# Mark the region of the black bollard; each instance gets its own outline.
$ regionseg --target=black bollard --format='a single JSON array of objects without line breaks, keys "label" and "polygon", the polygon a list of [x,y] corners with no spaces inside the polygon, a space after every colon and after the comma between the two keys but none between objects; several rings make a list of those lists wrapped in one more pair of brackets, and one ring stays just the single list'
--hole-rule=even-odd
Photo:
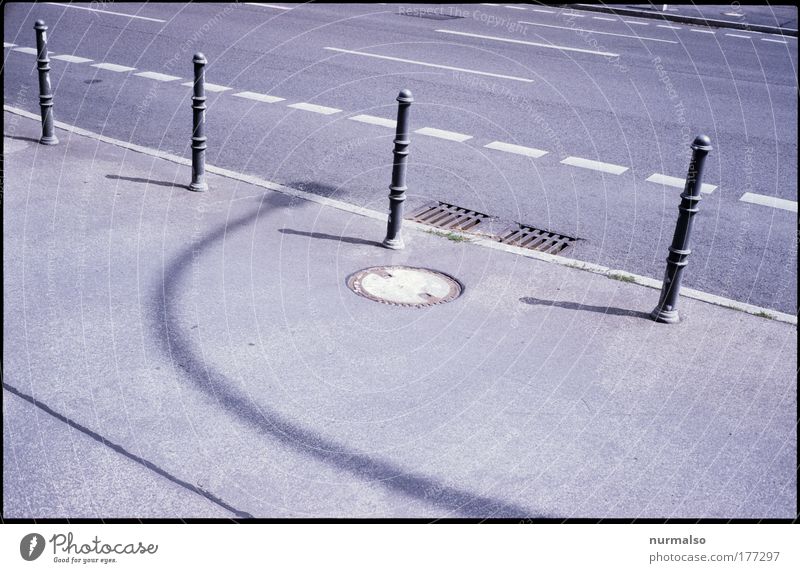
[{"label": "black bollard", "polygon": [[409,89],[402,89],[396,99],[399,103],[396,130],[396,136],[394,140],[394,160],[390,190],[390,211],[387,226],[387,235],[382,244],[388,248],[398,250],[403,248],[404,244],[401,235],[401,229],[403,214],[403,203],[406,198],[405,193],[407,189],[405,183],[409,143],[409,108],[414,99]]},{"label": "black bollard", "polygon": [[53,96],[49,77],[50,63],[47,47],[47,41],[46,32],[48,28],[42,20],[36,20],[34,27],[36,31],[37,47],[37,64],[39,79],[40,101],[42,128],[42,135],[38,143],[45,145],[54,145],[58,143],[58,140],[54,133],[53,104]]},{"label": "black bollard", "polygon": [[650,315],[653,320],[664,323],[676,323],[680,321],[677,306],[683,271],[687,264],[687,259],[691,252],[689,248],[693,217],[699,210],[698,205],[701,200],[701,188],[704,164],[707,154],[712,150],[710,138],[704,135],[696,137],[691,147],[693,151],[684,191],[681,195],[681,203],[679,207],[679,216],[667,259],[667,265],[660,298],[657,306]]},{"label": "black bollard", "polygon": [[207,139],[205,135],[205,120],[206,100],[204,82],[204,68],[207,63],[205,56],[201,53],[196,53],[193,58],[194,68],[194,90],[192,99],[193,119],[192,150],[192,181],[188,188],[192,191],[201,192],[209,189],[205,179],[205,151],[207,147],[206,143]]}]

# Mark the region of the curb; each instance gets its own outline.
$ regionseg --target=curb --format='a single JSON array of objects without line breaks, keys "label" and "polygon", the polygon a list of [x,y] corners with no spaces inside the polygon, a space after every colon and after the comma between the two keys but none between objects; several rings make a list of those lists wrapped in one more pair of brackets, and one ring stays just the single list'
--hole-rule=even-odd
[{"label": "curb", "polygon": [[729,28],[787,36],[798,37],[798,30],[773,26],[762,25],[722,20],[707,19],[701,17],[687,16],[629,8],[618,8],[605,5],[593,4],[569,4],[565,7],[576,10],[583,10],[614,14],[624,16],[636,16],[644,18],[667,20],[679,23],[705,25],[703,26]]},{"label": "curb", "polygon": [[[612,280],[620,280],[658,290],[662,289],[662,281],[596,264],[531,250],[464,233],[454,233],[468,238],[471,243],[484,247],[605,276]],[[292,188],[254,176],[244,174],[207,164],[206,172],[259,187],[351,213],[386,222],[387,214]],[[797,326],[797,316],[745,303],[684,287],[680,292],[681,297],[708,303],[753,315]],[[73,134],[190,167],[191,160],[165,152],[108,137],[55,120],[55,127]],[[441,229],[416,221],[404,220],[403,228],[426,232]],[[4,104],[3,111],[37,121],[41,119],[39,115]]]}]

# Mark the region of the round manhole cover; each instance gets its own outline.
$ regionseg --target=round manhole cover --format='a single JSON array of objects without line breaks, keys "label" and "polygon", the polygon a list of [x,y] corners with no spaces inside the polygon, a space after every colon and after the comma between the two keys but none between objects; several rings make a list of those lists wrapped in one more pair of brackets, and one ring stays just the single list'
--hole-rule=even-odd
[{"label": "round manhole cover", "polygon": [[347,286],[357,294],[375,301],[398,306],[424,307],[452,301],[462,293],[462,286],[457,280],[443,273],[426,269],[401,266],[378,266],[359,271],[348,277]]}]

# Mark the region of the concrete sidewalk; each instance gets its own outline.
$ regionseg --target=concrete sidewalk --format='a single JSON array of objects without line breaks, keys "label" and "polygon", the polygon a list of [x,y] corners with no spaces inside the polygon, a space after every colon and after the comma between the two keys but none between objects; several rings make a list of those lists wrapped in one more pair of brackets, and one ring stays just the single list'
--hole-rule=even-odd
[{"label": "concrete sidewalk", "polygon": [[679,23],[703,25],[715,27],[725,27],[743,30],[793,36],[798,37],[798,11],[796,6],[790,4],[780,5],[761,4],[751,5],[737,5],[728,3],[713,5],[683,4],[667,4],[665,11],[662,4],[574,4],[568,5],[574,9],[611,13],[620,15],[660,19]]},{"label": "concrete sidewalk", "polygon": [[[57,147],[38,146],[38,122],[6,113],[4,250],[4,517],[240,517],[703,518],[796,518],[796,326],[684,298],[680,325],[661,325],[646,318],[658,298],[657,290],[408,228],[403,252],[381,248],[386,222],[212,174],[207,194],[188,192],[188,167],[61,130]],[[387,306],[356,295],[344,283],[353,272],[376,265],[405,265],[435,269],[456,277],[466,289],[456,301],[421,309]]]}]

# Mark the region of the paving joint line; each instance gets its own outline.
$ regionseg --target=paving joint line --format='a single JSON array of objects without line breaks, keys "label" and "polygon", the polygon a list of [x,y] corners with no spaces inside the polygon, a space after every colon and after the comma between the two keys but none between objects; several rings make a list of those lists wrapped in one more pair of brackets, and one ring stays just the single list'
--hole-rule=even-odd
[{"label": "paving joint line", "polygon": [[[498,242],[478,236],[471,244],[519,255],[538,260],[606,276],[610,279],[623,276],[633,283],[658,290],[662,288],[662,281],[648,277],[606,267],[602,265],[535,251]],[[387,217],[386,213],[373,210],[289,187],[257,177],[210,165],[206,165],[207,172],[312,202],[369,218],[385,222]],[[769,317],[773,320],[797,326],[797,316],[684,287],[681,292],[682,297],[692,299],[761,317]],[[54,126],[64,131],[129,150],[190,167],[192,160],[165,152],[108,137],[56,120]],[[39,115],[4,104],[4,111],[36,121],[41,119]],[[438,228],[415,221],[404,220],[403,228],[426,232]]]}]

